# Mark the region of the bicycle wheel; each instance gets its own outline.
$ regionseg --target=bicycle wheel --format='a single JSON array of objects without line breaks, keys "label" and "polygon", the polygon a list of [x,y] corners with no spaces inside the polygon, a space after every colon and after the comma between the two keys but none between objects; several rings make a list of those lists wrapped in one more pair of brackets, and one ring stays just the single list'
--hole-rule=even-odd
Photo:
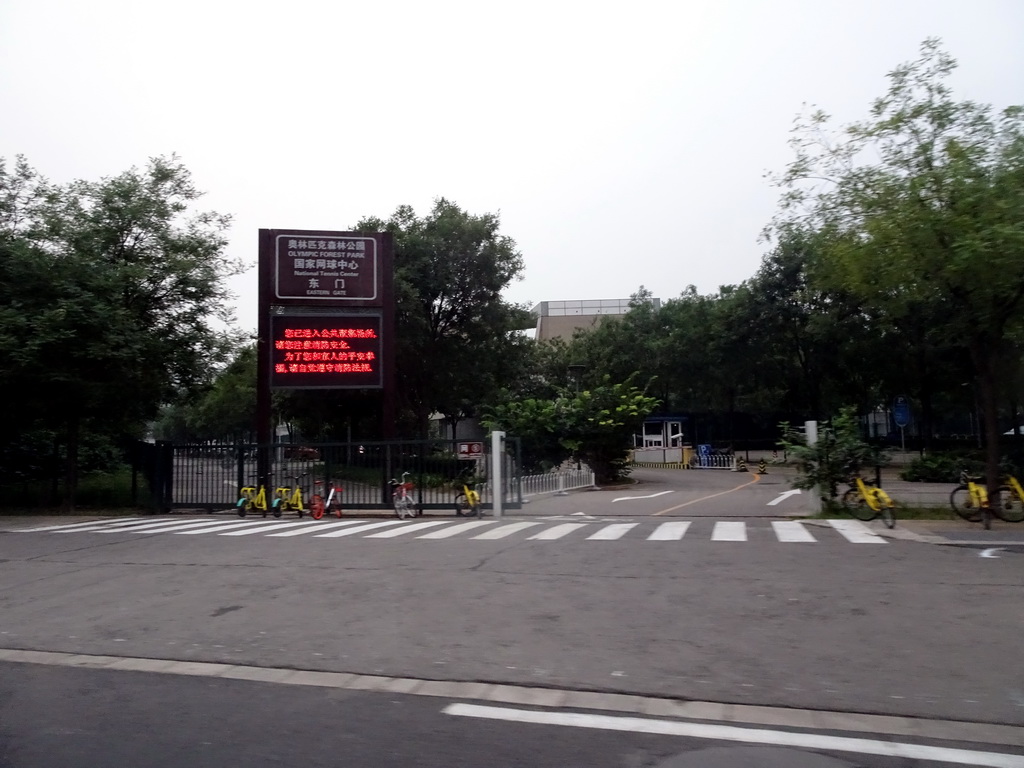
[{"label": "bicycle wheel", "polygon": [[318,494],[314,494],[310,499],[310,516],[317,521],[323,518],[325,511],[324,499]]},{"label": "bicycle wheel", "polygon": [[981,522],[982,516],[980,511],[975,504],[966,485],[959,485],[950,493],[950,504],[954,511],[963,519],[969,522]]},{"label": "bicycle wheel", "polygon": [[1010,486],[1000,486],[999,491],[999,497],[1000,501],[998,505],[992,508],[994,513],[1003,521],[1015,523],[1024,521],[1024,505]]},{"label": "bicycle wheel", "polygon": [[465,493],[461,491],[456,494],[455,501],[455,512],[457,516],[465,516],[465,512],[468,506]]},{"label": "bicycle wheel", "polygon": [[880,489],[874,491],[876,501],[880,508],[879,514],[887,528],[892,529],[895,527],[895,519],[894,506],[891,500],[885,492]]},{"label": "bicycle wheel", "polygon": [[860,493],[857,488],[850,488],[844,494],[841,500],[844,507],[849,513],[858,519],[864,521],[874,520],[878,513],[871,509],[866,500]]},{"label": "bicycle wheel", "polygon": [[237,511],[238,516],[244,518],[249,510],[251,502],[243,497],[244,498],[239,499],[236,505]]},{"label": "bicycle wheel", "polygon": [[394,503],[396,514],[400,519],[405,519],[406,515],[411,518],[415,516],[412,500],[407,496],[396,496]]}]

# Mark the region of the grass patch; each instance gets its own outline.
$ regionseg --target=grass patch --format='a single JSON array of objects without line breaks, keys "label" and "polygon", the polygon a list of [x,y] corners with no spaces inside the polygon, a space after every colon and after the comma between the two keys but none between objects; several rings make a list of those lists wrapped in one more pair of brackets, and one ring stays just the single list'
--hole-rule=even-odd
[{"label": "grass patch", "polygon": [[[895,514],[897,521],[902,520],[963,520],[948,506],[905,506],[896,501]],[[839,503],[825,506],[820,513],[808,517],[812,519],[848,518],[857,519]]]}]

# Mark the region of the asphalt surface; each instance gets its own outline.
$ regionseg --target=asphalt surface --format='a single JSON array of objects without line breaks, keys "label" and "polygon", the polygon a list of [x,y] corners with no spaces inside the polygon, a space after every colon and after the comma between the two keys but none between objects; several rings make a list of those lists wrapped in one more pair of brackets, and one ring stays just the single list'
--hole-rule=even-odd
[{"label": "asphalt surface", "polygon": [[662,718],[632,718],[574,710],[547,711],[536,707],[483,706],[439,698],[215,678],[0,662],[0,765],[4,768],[158,768],[242,766],[338,766],[451,768],[487,766],[622,768],[740,768],[903,768],[907,766],[988,765],[1024,766],[1006,747],[990,748],[959,740],[856,735],[827,729],[773,728],[681,722]]},{"label": "asphalt surface", "polygon": [[[977,535],[969,524],[901,523],[892,533],[871,524],[865,543],[854,543],[826,521],[793,522],[807,511],[805,498],[785,494],[790,486],[783,475],[637,470],[637,485],[535,499],[503,521],[480,520],[479,528],[446,538],[422,538],[464,522],[438,517],[407,523],[368,521],[380,527],[353,535],[316,537],[305,520],[247,521],[215,516],[187,516],[35,532],[24,531],[90,520],[0,518],[0,682],[29,670],[29,677],[0,689],[0,736],[23,749],[9,765],[62,764],[30,761],[35,725],[5,713],[29,711],[41,668],[2,662],[4,648],[371,675],[414,681],[451,681],[791,708],[815,712],[1017,726],[1024,720],[1024,677],[1018,664],[1024,560],[1009,546],[950,546],[959,534]],[[408,743],[424,742],[418,763],[399,750],[394,763],[355,756],[347,764],[481,765],[481,755],[500,754],[504,765],[658,765],[711,748],[702,737],[629,737],[529,723],[490,725],[437,726],[459,744],[464,726],[496,739],[454,756],[414,730]],[[265,742],[249,764],[294,764],[275,751],[297,727],[288,706],[262,706],[247,687],[221,680],[222,713],[245,712],[240,723],[286,723],[286,730],[230,731],[220,746]],[[208,681],[181,683],[179,698],[163,734],[151,723],[149,742],[185,755],[170,744],[196,730],[183,710],[203,711]],[[53,672],[115,682],[51,685],[69,704],[95,684],[128,693],[132,686],[110,669]],[[369,750],[391,749],[392,719],[354,695],[380,728],[338,728],[348,740],[365,733]],[[96,722],[94,761],[77,764],[197,765],[203,762],[124,761]],[[549,762],[516,753],[539,727],[552,750]],[[532,526],[500,539],[476,538],[480,531],[512,523]],[[619,747],[573,752],[576,740],[609,739]],[[776,522],[799,526],[812,540],[784,541]],[[452,721],[436,707],[414,713],[415,722]],[[856,765],[928,765],[858,755]],[[652,541],[653,532],[686,525],[685,536]],[[354,723],[352,712],[328,709],[334,722]],[[208,714],[209,731],[217,732],[230,717]],[[293,706],[309,713],[323,690]],[[842,751],[810,750],[815,755],[851,761]],[[572,529],[558,538],[532,537],[562,526]],[[317,745],[302,761],[329,760]],[[745,760],[733,744],[726,760]],[[431,524],[406,536],[402,526]],[[327,532],[360,527],[346,521]],[[1017,534],[1006,524],[994,536]],[[212,532],[229,523],[243,527]]]}]

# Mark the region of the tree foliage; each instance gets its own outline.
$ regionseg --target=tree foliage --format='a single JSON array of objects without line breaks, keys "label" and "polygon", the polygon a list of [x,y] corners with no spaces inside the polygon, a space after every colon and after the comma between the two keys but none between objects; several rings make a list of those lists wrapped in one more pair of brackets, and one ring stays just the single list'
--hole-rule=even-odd
[{"label": "tree foliage", "polygon": [[30,433],[49,432],[62,444],[66,460],[65,505],[70,506],[76,483],[79,446],[86,435],[140,435],[145,422],[155,416],[160,405],[191,394],[209,379],[215,364],[223,360],[235,341],[215,320],[229,320],[225,279],[240,267],[225,255],[227,216],[191,210],[200,195],[181,161],[173,157],[152,159],[146,167],[95,182],[77,181],[61,186],[46,182],[20,157],[11,172],[0,162],[0,352],[7,362],[0,374],[0,397],[19,406],[5,438],[14,444]]},{"label": "tree foliage", "polygon": [[946,81],[957,64],[934,39],[923,43],[920,58],[891,71],[889,91],[872,105],[869,119],[830,133],[828,116],[819,110],[798,126],[793,143],[797,155],[779,181],[786,191],[776,230],[796,222],[821,234],[832,281],[883,312],[892,325],[906,322],[919,312],[940,320],[943,341],[961,350],[973,362],[988,439],[989,486],[997,485],[999,372],[1001,359],[1009,353],[1007,341],[1021,324],[1024,285],[1024,108],[1015,105],[997,115],[990,106],[955,100]]},{"label": "tree foliage", "polygon": [[816,441],[810,445],[806,433],[786,422],[780,424],[781,433],[780,444],[796,461],[798,474],[793,483],[793,487],[821,493],[824,500],[833,501],[838,497],[838,484],[848,482],[865,467],[882,465],[886,460],[885,454],[864,440],[857,416],[858,408],[851,406],[841,407],[835,418],[818,424]]},{"label": "tree foliage", "polygon": [[387,219],[366,217],[354,227],[359,231],[388,231],[394,235],[398,386],[407,430],[425,434],[428,419],[435,411],[455,420],[476,415],[482,404],[495,400],[511,379],[523,378],[530,352],[528,342],[518,331],[534,324],[525,309],[502,300],[501,291],[523,274],[523,259],[512,238],[501,234],[498,214],[471,214],[441,197],[426,216],[419,218],[411,207],[402,205]]},{"label": "tree foliage", "polygon": [[597,386],[579,391],[559,389],[554,398],[515,400],[493,407],[484,421],[491,429],[501,429],[521,438],[524,465],[529,469],[545,469],[559,464],[571,457],[585,462],[594,472],[598,482],[606,483],[620,479],[628,474],[627,459],[633,435],[658,402],[628,380],[615,382],[606,374]]}]

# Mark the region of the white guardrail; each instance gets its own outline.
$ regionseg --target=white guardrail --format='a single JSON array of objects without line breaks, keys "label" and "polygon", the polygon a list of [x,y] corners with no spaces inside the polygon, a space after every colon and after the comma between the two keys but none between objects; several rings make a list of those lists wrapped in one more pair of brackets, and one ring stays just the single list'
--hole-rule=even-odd
[{"label": "white guardrail", "polygon": [[[588,468],[584,467],[580,469],[562,470],[534,475],[524,475],[519,480],[522,498],[525,500],[531,497],[551,493],[556,494],[584,488],[590,488],[595,486],[595,474]],[[482,486],[481,490],[488,498],[491,488],[489,482]],[[517,490],[514,486],[509,488],[509,492],[512,498],[517,498]],[[512,486],[514,481],[509,481]]]},{"label": "white guardrail", "polygon": [[520,484],[523,498],[550,493],[560,493],[576,489],[595,487],[595,474],[588,468],[564,470],[537,475],[527,475],[520,478]]}]

